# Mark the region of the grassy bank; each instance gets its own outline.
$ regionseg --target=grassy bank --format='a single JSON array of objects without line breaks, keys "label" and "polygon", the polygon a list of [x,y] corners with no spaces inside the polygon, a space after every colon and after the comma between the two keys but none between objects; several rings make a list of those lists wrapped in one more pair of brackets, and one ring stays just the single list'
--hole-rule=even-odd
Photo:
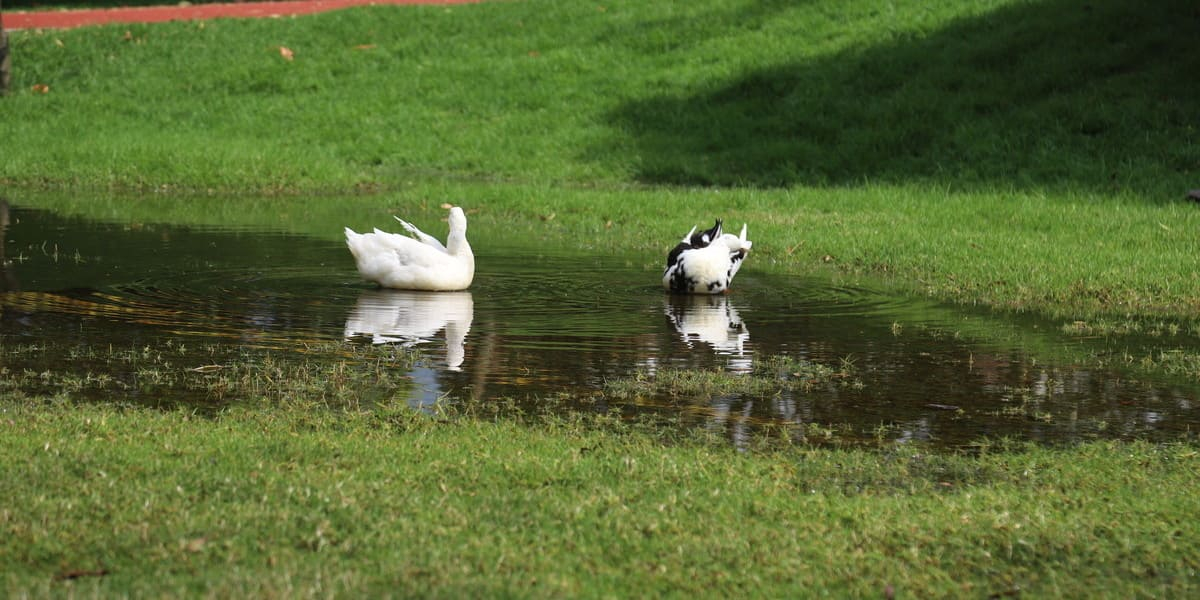
[{"label": "grassy bank", "polygon": [[207,420],[187,413],[7,400],[1,405],[0,468],[6,484],[0,543],[5,594],[313,596],[375,594],[425,595],[620,596],[668,593],[781,596],[798,594],[948,596],[1033,595],[1122,597],[1195,593],[1199,533],[1192,517],[1200,507],[1191,489],[1200,468],[1194,447],[1096,443],[1072,449],[1021,448],[964,456],[926,455],[915,449],[878,453],[795,449],[748,455],[680,439],[667,446],[632,427],[600,417],[567,421],[547,417],[534,429],[508,421],[422,417],[403,409],[358,413],[299,406],[291,410],[235,409]]}]

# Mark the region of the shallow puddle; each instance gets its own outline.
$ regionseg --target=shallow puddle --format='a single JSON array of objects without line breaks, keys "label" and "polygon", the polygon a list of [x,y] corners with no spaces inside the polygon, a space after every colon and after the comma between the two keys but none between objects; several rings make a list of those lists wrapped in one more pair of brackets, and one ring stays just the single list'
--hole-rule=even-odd
[{"label": "shallow puddle", "polygon": [[[1179,438],[1200,426],[1197,386],[1185,382],[1139,381],[1119,371],[1074,366],[1090,353],[1114,351],[1103,342],[1064,335],[1052,322],[1022,321],[876,294],[823,281],[762,274],[750,260],[736,281],[734,293],[718,297],[672,297],[660,291],[657,261],[513,247],[477,246],[477,277],[467,293],[427,293],[381,290],[360,281],[342,242],[256,231],[102,223],[14,205],[9,211],[3,246],[4,265],[0,303],[0,355],[5,387],[52,393],[62,385],[92,400],[165,404],[238,402],[171,373],[200,377],[250,356],[301,356],[318,364],[350,360],[344,350],[381,345],[416,348],[420,357],[413,366],[398,360],[385,369],[404,369],[400,382],[373,395],[402,395],[415,407],[440,401],[488,403],[509,400],[528,407],[552,399],[565,410],[617,410],[624,414],[666,414],[741,443],[763,425],[785,425],[790,435],[814,441],[917,440],[942,445],[966,444],[988,435],[1052,442],[1095,437]],[[849,366],[850,378],[758,397],[699,393],[683,397],[649,392],[619,401],[605,391],[610,383],[678,369],[716,369],[746,378],[758,360],[781,355],[836,367]],[[156,371],[138,370],[139,355],[170,353]],[[69,386],[48,373],[75,373]]]}]

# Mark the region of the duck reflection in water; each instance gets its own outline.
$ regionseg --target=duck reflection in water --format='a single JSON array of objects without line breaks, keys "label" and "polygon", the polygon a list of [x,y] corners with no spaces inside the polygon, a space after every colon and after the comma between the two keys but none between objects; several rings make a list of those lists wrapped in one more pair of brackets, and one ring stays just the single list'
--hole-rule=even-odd
[{"label": "duck reflection in water", "polygon": [[409,347],[436,339],[438,332],[444,330],[446,349],[446,365],[451,370],[460,370],[465,358],[465,343],[473,318],[473,300],[470,292],[429,292],[380,289],[364,291],[347,319],[343,336],[348,339],[368,335],[374,344],[396,343]]},{"label": "duck reflection in water", "polygon": [[750,336],[748,330],[728,296],[720,295],[694,295],[678,296],[667,296],[665,312],[668,319],[686,344],[693,346],[697,343],[708,344],[716,354],[730,357],[728,366],[729,370],[740,373],[749,372],[752,367],[752,352],[747,348]]}]

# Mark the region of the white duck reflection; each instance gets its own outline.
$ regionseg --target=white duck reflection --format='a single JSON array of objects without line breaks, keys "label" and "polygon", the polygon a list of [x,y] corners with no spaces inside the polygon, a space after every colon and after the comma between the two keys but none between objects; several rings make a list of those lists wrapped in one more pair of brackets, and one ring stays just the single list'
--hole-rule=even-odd
[{"label": "white duck reflection", "polygon": [[446,363],[451,370],[459,370],[465,358],[465,340],[473,320],[473,300],[470,292],[431,292],[379,289],[364,291],[347,319],[344,335],[347,339],[360,336],[370,336],[374,344],[398,343],[408,346],[433,340],[439,331],[445,329]]},{"label": "white duck reflection", "polygon": [[729,369],[738,372],[747,372],[752,368],[751,352],[747,347],[751,335],[727,295],[688,295],[684,296],[669,296],[665,309],[666,315],[681,337],[689,346],[699,342],[709,345],[717,354],[730,356]]}]

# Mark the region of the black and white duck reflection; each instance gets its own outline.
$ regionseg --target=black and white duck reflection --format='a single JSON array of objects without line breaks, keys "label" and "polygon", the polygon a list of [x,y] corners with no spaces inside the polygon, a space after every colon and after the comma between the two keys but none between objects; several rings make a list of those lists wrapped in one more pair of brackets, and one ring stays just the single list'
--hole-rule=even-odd
[{"label": "black and white duck reflection", "polygon": [[459,370],[465,359],[465,343],[473,318],[473,300],[470,292],[430,292],[380,289],[363,291],[347,319],[344,332],[345,339],[369,337],[374,344],[398,344],[411,347],[421,343],[436,340],[438,333],[444,331],[446,351],[445,365],[451,370]]},{"label": "black and white duck reflection", "polygon": [[728,290],[734,277],[751,249],[753,243],[747,239],[747,227],[744,223],[739,235],[724,233],[722,220],[717,219],[713,228],[698,232],[695,227],[669,252],[663,278],[663,287],[671,292],[682,294],[722,294]]},{"label": "black and white duck reflection", "polygon": [[701,344],[708,345],[716,354],[729,357],[728,369],[735,372],[749,372],[752,368],[752,353],[749,347],[750,335],[748,329],[728,297],[723,295],[689,295],[685,296],[669,296],[665,309],[666,316],[685,343],[690,346]]},{"label": "black and white duck reflection", "polygon": [[361,234],[345,227],[346,244],[355,258],[357,270],[364,279],[378,283],[382,287],[396,289],[436,291],[460,291],[469,287],[473,279],[475,264],[473,253],[466,237],[467,220],[462,207],[449,207],[449,233],[445,244],[425,233],[407,221],[397,218],[402,227],[408,232],[409,236],[385,232],[375,228],[373,232]]}]

